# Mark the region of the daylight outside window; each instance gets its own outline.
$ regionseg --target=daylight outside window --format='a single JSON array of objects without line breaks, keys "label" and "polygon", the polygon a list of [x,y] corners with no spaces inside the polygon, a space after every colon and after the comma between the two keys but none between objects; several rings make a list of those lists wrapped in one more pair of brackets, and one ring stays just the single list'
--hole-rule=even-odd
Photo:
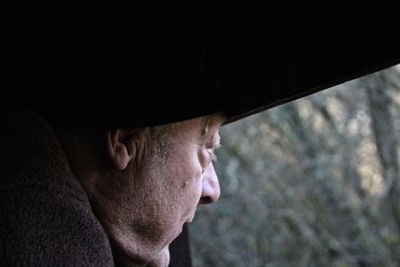
[{"label": "daylight outside window", "polygon": [[238,121],[221,128],[222,148],[217,152],[218,158],[216,165],[221,184],[222,194],[219,202],[208,207],[201,207],[191,227],[194,266],[339,266],[396,266],[400,261],[400,165],[398,153],[400,142],[398,135],[400,131],[400,66],[398,65],[328,89],[301,99]]}]

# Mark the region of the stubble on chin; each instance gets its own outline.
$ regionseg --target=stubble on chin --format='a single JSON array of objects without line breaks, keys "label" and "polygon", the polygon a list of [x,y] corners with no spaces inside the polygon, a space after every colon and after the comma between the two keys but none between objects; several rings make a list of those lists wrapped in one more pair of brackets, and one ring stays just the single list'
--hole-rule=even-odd
[{"label": "stubble on chin", "polygon": [[169,246],[164,247],[152,262],[145,266],[148,267],[168,267],[170,261],[170,257]]},{"label": "stubble on chin", "polygon": [[114,260],[115,266],[120,267],[168,267],[168,266],[170,262],[170,256],[169,247],[167,246],[161,250],[154,258],[152,262],[148,263],[139,263],[136,261],[132,261],[132,259],[125,258],[123,257],[119,257],[116,255],[114,255]]}]

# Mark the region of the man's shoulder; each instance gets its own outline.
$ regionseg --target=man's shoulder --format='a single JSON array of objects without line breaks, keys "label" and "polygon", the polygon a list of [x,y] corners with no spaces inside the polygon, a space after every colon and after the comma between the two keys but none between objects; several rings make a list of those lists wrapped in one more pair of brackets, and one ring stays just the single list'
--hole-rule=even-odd
[{"label": "man's shoulder", "polygon": [[86,194],[72,173],[57,137],[49,125],[40,116],[31,112],[11,106],[2,108],[1,119],[8,126],[6,131],[0,132],[0,145],[2,149],[0,156],[0,256],[3,266],[113,266],[113,260],[110,246],[107,236],[92,211]]},{"label": "man's shoulder", "polygon": [[1,247],[0,252],[2,261],[11,265],[18,263],[23,265],[34,266],[38,265],[45,266],[113,266],[113,261],[110,246],[106,235],[85,201],[72,194],[67,193],[63,190],[57,190],[52,188],[29,185],[7,189],[0,194],[0,201],[2,205],[0,211],[0,223]]}]

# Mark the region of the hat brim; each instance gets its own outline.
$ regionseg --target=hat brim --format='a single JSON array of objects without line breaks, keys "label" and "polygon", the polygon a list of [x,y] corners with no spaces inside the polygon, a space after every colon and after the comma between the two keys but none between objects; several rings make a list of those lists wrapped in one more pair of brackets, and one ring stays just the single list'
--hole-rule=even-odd
[{"label": "hat brim", "polygon": [[[316,9],[300,12],[273,9],[266,13],[249,11],[242,17],[223,12],[216,19],[213,12],[204,17],[204,10],[182,17],[169,13],[166,17],[156,13],[149,17],[139,16],[132,19],[132,14],[124,16],[106,7],[101,7],[93,13],[75,13],[70,16],[51,14],[36,23],[7,20],[2,42],[7,48],[1,55],[2,85],[7,95],[17,102],[37,111],[53,123],[68,126],[105,127],[127,127],[131,128],[164,124],[222,111],[228,115],[228,123],[355,78],[392,66],[400,62],[400,41],[397,18],[387,13],[382,21],[375,14],[374,21],[370,20],[371,13],[331,12]],[[37,12],[28,10],[26,16],[31,16]],[[102,12],[109,16],[100,16]]]}]

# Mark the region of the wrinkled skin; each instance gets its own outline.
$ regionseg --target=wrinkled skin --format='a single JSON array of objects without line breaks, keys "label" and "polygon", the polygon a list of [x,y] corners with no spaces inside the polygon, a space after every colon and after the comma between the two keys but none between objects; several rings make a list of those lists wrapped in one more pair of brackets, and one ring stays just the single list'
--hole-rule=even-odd
[{"label": "wrinkled skin", "polygon": [[223,121],[221,116],[210,116],[206,127],[204,117],[177,123],[161,140],[149,142],[146,155],[141,162],[141,172],[134,171],[132,162],[135,158],[137,146],[134,138],[129,138],[129,132],[118,131],[110,132],[107,144],[109,157],[118,171],[118,175],[104,175],[96,179],[108,179],[108,184],[117,183],[121,180],[126,182],[126,186],[120,187],[109,186],[100,193],[92,193],[92,199],[98,209],[97,214],[109,235],[115,253],[122,265],[131,266],[155,266],[159,267],[168,266],[169,260],[169,244],[181,233],[183,224],[193,221],[197,205],[213,203],[218,200],[220,193],[218,179],[213,166],[214,148],[218,146],[220,139],[218,132],[219,128]]}]

